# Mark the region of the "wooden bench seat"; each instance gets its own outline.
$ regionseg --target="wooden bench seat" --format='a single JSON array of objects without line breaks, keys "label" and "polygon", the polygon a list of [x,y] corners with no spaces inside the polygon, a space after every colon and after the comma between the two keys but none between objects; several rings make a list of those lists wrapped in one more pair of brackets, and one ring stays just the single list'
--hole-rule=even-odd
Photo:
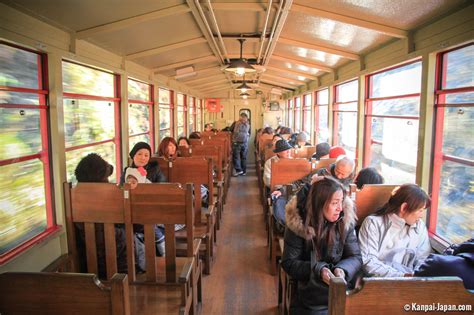
[{"label": "wooden bench seat", "polygon": [[0,311],[2,315],[27,315],[34,314],[65,315],[69,314],[126,315],[130,314],[129,289],[127,274],[115,274],[108,282],[102,282],[93,274],[65,273],[57,273],[7,272],[0,275]]}]

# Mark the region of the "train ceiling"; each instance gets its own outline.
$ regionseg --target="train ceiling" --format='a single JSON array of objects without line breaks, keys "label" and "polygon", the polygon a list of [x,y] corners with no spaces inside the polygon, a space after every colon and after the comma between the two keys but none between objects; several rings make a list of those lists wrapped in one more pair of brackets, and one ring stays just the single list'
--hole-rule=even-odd
[{"label": "train ceiling", "polygon": [[352,60],[358,60],[361,56],[390,41],[410,36],[411,32],[424,24],[458,9],[465,4],[466,0],[271,0],[264,1],[156,0],[16,0],[12,1],[0,0],[8,5],[75,34],[76,39],[88,41],[146,67],[159,74],[174,78],[207,96],[219,95],[235,88],[243,78],[223,71],[232,59],[239,58],[240,48],[237,38],[245,38],[243,57],[258,70],[255,74],[246,75],[245,79],[252,81],[251,85],[266,92],[275,87],[286,92],[314,80],[323,74],[330,72]]}]

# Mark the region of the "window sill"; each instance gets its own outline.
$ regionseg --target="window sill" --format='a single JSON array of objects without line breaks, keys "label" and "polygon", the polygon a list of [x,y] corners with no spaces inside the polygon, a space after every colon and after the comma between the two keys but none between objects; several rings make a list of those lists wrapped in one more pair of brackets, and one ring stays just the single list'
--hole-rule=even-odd
[{"label": "window sill", "polygon": [[443,239],[437,235],[432,233],[429,233],[431,247],[433,248],[435,252],[439,253],[443,253],[445,249],[449,247],[451,244]]},{"label": "window sill", "polygon": [[6,263],[10,262],[15,259],[21,256],[25,253],[29,251],[29,249],[34,247],[39,244],[46,242],[61,235],[66,232],[62,225],[57,225],[47,229],[33,238],[25,242],[11,250],[0,256],[0,266],[2,266]]}]

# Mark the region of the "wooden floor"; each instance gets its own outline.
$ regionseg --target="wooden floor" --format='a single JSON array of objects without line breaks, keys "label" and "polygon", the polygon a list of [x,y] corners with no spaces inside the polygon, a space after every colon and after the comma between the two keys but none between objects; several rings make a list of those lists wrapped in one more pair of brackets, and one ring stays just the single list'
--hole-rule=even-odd
[{"label": "wooden floor", "polygon": [[217,248],[217,257],[212,269],[211,275],[203,277],[203,305],[201,314],[278,314],[277,307],[277,277],[270,276],[270,266],[268,256],[268,248],[266,244],[266,235],[262,207],[259,200],[257,181],[255,170],[252,166],[248,170],[247,175],[233,178],[228,192],[227,203],[224,210],[223,223],[218,233]]}]

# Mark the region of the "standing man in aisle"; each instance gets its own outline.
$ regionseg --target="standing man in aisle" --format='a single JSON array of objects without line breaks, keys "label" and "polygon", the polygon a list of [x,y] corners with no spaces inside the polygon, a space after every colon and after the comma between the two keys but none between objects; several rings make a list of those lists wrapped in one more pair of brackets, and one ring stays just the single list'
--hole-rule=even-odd
[{"label": "standing man in aisle", "polygon": [[248,116],[244,113],[242,113],[239,120],[234,124],[232,139],[233,145],[233,163],[235,170],[233,176],[246,175],[246,159],[248,148],[248,142],[250,134],[250,127],[248,121]]}]

